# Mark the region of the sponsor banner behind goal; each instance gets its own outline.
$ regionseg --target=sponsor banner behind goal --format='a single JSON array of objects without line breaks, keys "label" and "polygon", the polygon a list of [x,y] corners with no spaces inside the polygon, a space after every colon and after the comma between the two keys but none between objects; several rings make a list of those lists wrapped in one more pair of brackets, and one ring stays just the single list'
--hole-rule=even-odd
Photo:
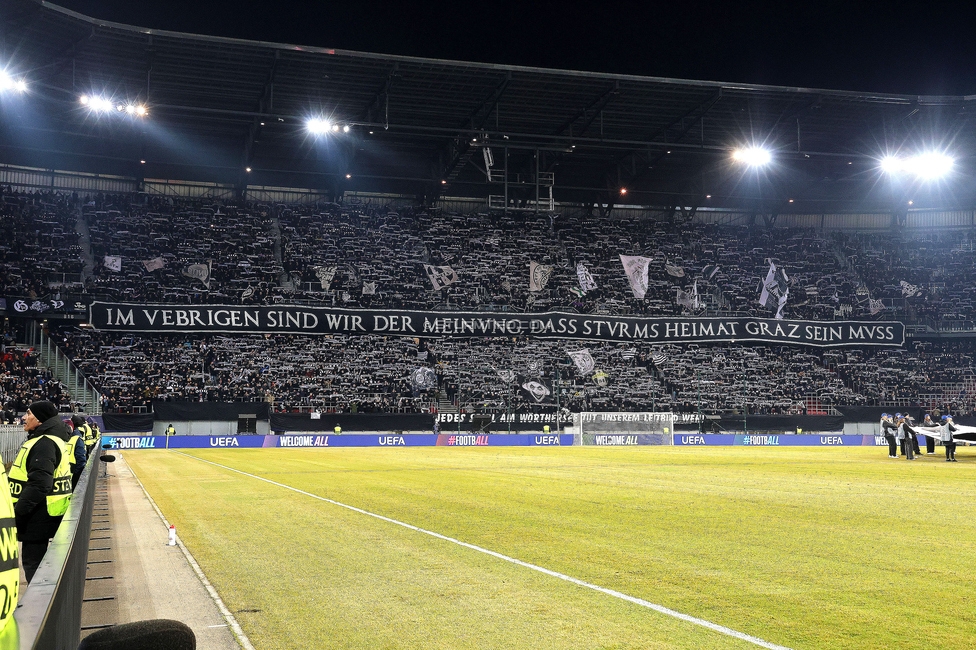
[{"label": "sponsor banner behind goal", "polygon": [[883,436],[858,435],[838,435],[824,434],[820,435],[794,434],[773,435],[765,434],[681,434],[673,436],[673,445],[678,446],[832,446],[888,446]]},{"label": "sponsor banner behind goal", "polygon": [[670,412],[581,412],[578,417],[582,445],[615,446],[652,445],[672,445],[671,437],[673,434],[674,414]]},{"label": "sponsor banner behind goal", "polygon": [[241,448],[375,447],[397,446],[571,446],[575,443],[573,434],[440,434],[402,434],[390,433],[339,435],[310,434],[302,432],[294,434],[272,435],[202,436],[191,435],[165,436],[103,436],[102,443],[117,449]]}]

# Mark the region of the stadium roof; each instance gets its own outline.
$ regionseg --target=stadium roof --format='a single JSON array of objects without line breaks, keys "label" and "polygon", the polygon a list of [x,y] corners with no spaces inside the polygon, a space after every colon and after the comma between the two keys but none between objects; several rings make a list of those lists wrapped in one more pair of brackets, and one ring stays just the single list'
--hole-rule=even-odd
[{"label": "stadium roof", "polygon": [[[899,211],[910,199],[915,207],[972,208],[976,201],[972,155],[976,141],[973,96],[915,96],[709,82],[425,59],[160,31],[96,20],[38,0],[9,0],[0,5],[4,36],[1,62],[11,76],[27,78],[29,92],[1,98],[0,162],[145,177],[403,193],[427,197],[502,194],[500,184],[486,182],[484,146],[490,147],[496,178],[508,159],[511,196],[534,197],[536,171],[553,172],[555,200],[586,203],[621,202],[660,205],[733,207],[762,213],[878,210]],[[938,182],[893,178],[878,168],[885,154],[945,151],[957,158],[951,176]],[[144,102],[149,112],[145,120],[121,114],[91,116],[78,101],[81,94],[109,96],[114,102]],[[758,171],[732,162],[732,149],[755,144],[771,149],[774,163]],[[306,133],[305,120],[318,115],[351,129],[315,138]]]}]

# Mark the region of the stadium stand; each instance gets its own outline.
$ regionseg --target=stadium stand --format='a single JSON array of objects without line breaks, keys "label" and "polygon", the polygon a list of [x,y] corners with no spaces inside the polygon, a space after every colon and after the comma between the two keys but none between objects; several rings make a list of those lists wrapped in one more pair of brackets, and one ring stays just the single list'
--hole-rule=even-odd
[{"label": "stadium stand", "polygon": [[[333,204],[289,205],[145,197],[14,192],[4,188],[0,226],[9,236],[0,263],[6,295],[60,297],[61,290],[84,298],[138,302],[275,304],[303,302],[338,306],[523,312],[554,310],[623,315],[773,315],[756,301],[758,286],[772,259],[789,271],[791,295],[784,314],[797,319],[894,318],[942,330],[973,320],[972,282],[976,258],[971,240],[948,232],[908,234],[828,233],[812,229],[733,226],[660,220],[493,212],[459,214],[433,209]],[[468,408],[532,410],[551,407],[530,403],[499,379],[496,371],[560,373],[569,409],[643,410],[656,408],[715,413],[745,408],[754,413],[818,412],[834,404],[891,404],[920,393],[968,412],[972,399],[969,343],[915,343],[915,350],[811,350],[791,347],[599,345],[592,354],[610,381],[603,387],[575,376],[565,357],[572,344],[529,340],[437,341],[419,347],[414,339],[363,337],[307,338],[292,336],[122,336],[69,327],[55,332],[66,352],[103,391],[103,407],[109,411],[143,411],[156,399],[272,401],[276,410],[369,410],[422,412],[462,402]],[[23,383],[24,364],[4,387],[14,405],[44,396],[70,407],[57,382],[40,375]],[[635,299],[620,265],[619,254],[641,254],[651,258],[646,298]],[[438,291],[432,291],[422,264],[453,265],[462,281]],[[436,369],[438,389],[418,392],[408,379],[413,368],[426,365]],[[540,292],[526,290],[531,261],[553,267],[548,283]],[[598,288],[579,296],[576,263],[584,263]],[[676,303],[676,290],[698,291],[698,308]],[[208,265],[206,278],[186,272],[190,265]],[[111,257],[120,258],[118,272],[106,264]]]}]

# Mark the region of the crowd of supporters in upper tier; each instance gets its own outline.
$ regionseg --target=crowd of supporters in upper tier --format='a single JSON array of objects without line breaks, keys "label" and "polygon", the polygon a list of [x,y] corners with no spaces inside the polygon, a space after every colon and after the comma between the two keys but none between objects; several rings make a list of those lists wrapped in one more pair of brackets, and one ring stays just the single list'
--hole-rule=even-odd
[{"label": "crowd of supporters in upper tier", "polygon": [[[461,215],[427,208],[335,204],[291,205],[181,199],[140,195],[86,195],[0,190],[0,196],[0,281],[5,299],[40,305],[37,311],[99,299],[132,302],[259,304],[319,303],[332,306],[530,312],[557,310],[597,314],[773,316],[774,310],[759,305],[759,289],[772,261],[787,272],[789,292],[782,316],[799,319],[896,319],[922,327],[949,329],[975,321],[976,257],[971,230],[855,233],[677,221],[668,218],[487,212]],[[819,350],[770,346],[605,344],[585,345],[527,339],[437,340],[419,344],[414,339],[274,336],[118,336],[67,327],[57,330],[59,342],[103,392],[106,407],[117,411],[143,407],[152,399],[269,399],[282,410],[301,407],[425,410],[437,397],[508,408],[532,407],[498,371],[524,376],[540,372],[570,380],[562,402],[572,408],[647,410],[651,407],[716,411],[746,407],[755,412],[802,410],[811,397],[823,404],[885,403],[948,391],[961,409],[970,402],[972,349],[937,349],[938,363],[925,356],[925,344],[905,350]],[[576,374],[565,353],[589,346],[599,369],[609,376],[605,387]],[[647,293],[636,298],[620,261],[620,254],[649,257]],[[410,371],[425,365],[436,370],[438,388],[419,390],[410,382]],[[435,291],[424,265],[453,268],[458,281]],[[529,271],[532,262],[552,268],[546,285],[530,292]],[[578,270],[582,264],[597,287],[581,291]]]}]

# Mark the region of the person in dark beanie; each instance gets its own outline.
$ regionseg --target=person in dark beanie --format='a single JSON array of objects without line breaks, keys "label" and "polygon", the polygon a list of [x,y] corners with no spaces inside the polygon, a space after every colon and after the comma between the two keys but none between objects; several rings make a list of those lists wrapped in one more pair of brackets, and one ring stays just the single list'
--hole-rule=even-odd
[{"label": "person in dark beanie", "polygon": [[48,400],[32,403],[24,417],[24,428],[28,435],[10,469],[8,479],[14,511],[18,539],[22,542],[21,559],[27,582],[30,582],[46,551],[49,541],[54,535],[68,506],[72,490],[69,458],[64,446],[70,437],[70,430],[59,416],[59,409]]}]

